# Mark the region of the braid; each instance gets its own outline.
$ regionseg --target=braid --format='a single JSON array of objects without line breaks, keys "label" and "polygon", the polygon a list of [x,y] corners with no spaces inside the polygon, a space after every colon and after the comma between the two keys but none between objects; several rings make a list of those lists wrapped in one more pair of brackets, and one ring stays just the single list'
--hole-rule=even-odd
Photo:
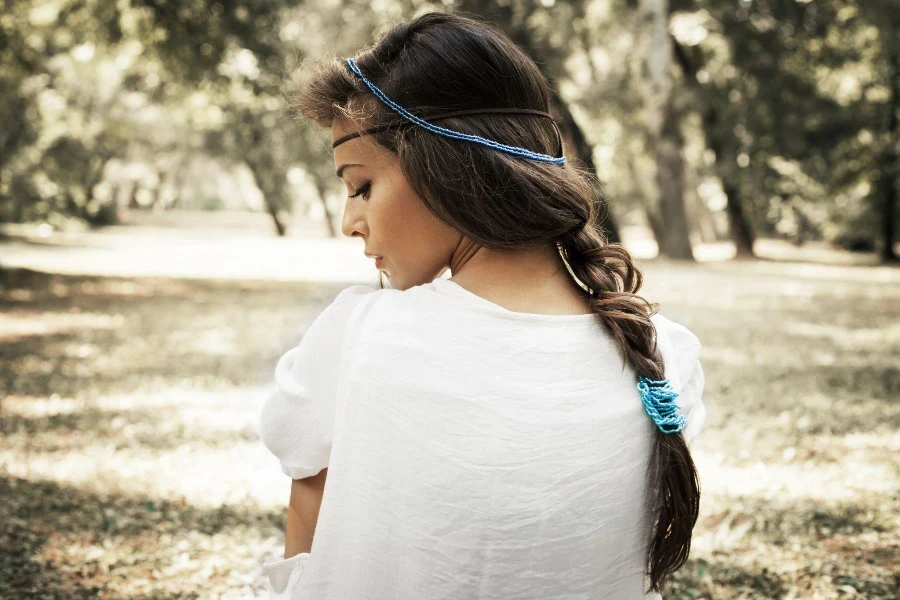
[{"label": "braid", "polygon": [[[589,218],[587,226],[564,235],[559,242],[563,255],[575,277],[587,287],[593,311],[599,316],[624,358],[638,376],[656,380],[664,379],[664,362],[657,346],[656,330],[651,318],[657,308],[638,294],[643,278],[626,249],[618,244],[608,244],[597,226]],[[700,486],[695,466],[683,435],[664,433],[656,427],[651,462],[651,488],[656,494],[654,511],[656,519],[648,560],[652,590],[660,591],[667,576],[682,566],[688,558],[691,542],[691,534],[699,513]]]},{"label": "braid", "polygon": [[600,316],[624,357],[634,368],[638,375],[654,379],[664,379],[664,371],[662,359],[656,348],[656,331],[650,319],[656,308],[636,293],[643,283],[643,276],[634,264],[627,250],[619,244],[605,244],[602,235],[593,227],[586,227],[570,234],[562,244],[564,255],[574,275],[590,289],[592,309]]}]

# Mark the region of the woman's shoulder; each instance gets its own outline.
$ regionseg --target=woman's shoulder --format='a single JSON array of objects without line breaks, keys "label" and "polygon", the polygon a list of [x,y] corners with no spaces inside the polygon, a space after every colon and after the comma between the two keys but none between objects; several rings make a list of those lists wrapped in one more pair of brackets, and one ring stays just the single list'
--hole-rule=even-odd
[{"label": "woman's shoulder", "polygon": [[698,435],[706,419],[706,410],[703,398],[705,383],[705,378],[701,362],[701,343],[697,336],[686,326],[662,315],[656,314],[651,319],[657,330],[657,345],[664,361],[666,378],[671,380],[679,396],[680,412],[686,417],[687,425],[684,431],[685,440],[691,441]]},{"label": "woman's shoulder", "polygon": [[685,325],[673,319],[658,313],[651,317],[651,321],[654,325],[656,329],[658,338],[663,338],[664,343],[671,344],[672,347],[681,351],[693,351],[699,354],[701,343],[698,337]]},{"label": "woman's shoulder", "polygon": [[403,290],[388,287],[384,288],[378,288],[368,285],[358,284],[350,285],[339,292],[332,302],[331,306],[353,305],[368,302],[390,305],[401,303],[405,304],[428,300],[427,293],[435,291],[433,283],[426,283]]},{"label": "woman's shoulder", "polygon": [[380,289],[368,285],[358,284],[354,284],[344,288],[338,293],[326,308],[324,312],[330,312],[342,314],[348,316],[357,307],[361,304],[383,297],[397,291],[389,288]]},{"label": "woman's shoulder", "polygon": [[[320,315],[322,319],[340,327],[359,326],[363,320],[369,321],[376,315],[390,314],[398,311],[390,309],[409,296],[406,291],[390,288],[376,288],[369,285],[355,284],[347,287],[340,291]],[[381,308],[375,310],[376,305]]]},{"label": "woman's shoulder", "polygon": [[358,284],[354,284],[345,288],[338,293],[332,302],[333,305],[347,303],[358,302],[368,295],[383,291],[368,285]]},{"label": "woman's shoulder", "polygon": [[656,329],[657,337],[657,345],[665,361],[667,373],[674,369],[676,379],[686,379],[692,376],[699,363],[702,347],[700,340],[688,327],[672,319],[657,313],[651,319]]},{"label": "woman's shoulder", "polygon": [[308,344],[329,345],[346,329],[348,323],[361,307],[365,300],[375,297],[380,290],[366,285],[355,284],[344,288],[327,304],[318,313],[312,322],[307,328],[303,336]]}]

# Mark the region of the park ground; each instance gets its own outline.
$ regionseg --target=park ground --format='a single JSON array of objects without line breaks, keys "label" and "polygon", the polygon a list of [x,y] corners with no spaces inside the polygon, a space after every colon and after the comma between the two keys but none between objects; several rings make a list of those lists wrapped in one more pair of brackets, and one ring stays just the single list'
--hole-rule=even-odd
[{"label": "park ground", "polygon": [[[193,273],[80,274],[16,268],[6,270],[0,290],[0,598],[265,598],[260,564],[280,553],[289,483],[257,438],[256,418],[276,360],[333,296],[358,279],[319,281],[240,275],[253,262],[278,272],[303,259],[264,244],[250,264],[238,263],[238,275],[205,279]],[[646,294],[668,315],[689,326],[702,340],[709,412],[706,428],[692,447],[704,490],[690,561],[675,577],[666,598],[744,599],[898,598],[900,589],[900,270],[846,260],[837,265],[795,260],[707,261],[693,265],[657,260],[645,260]],[[36,261],[43,270],[66,263],[76,249],[55,248],[37,257],[26,242],[7,243],[8,256]],[[168,243],[127,257],[149,256],[147,266],[167,260]],[[74,260],[103,260],[112,250],[100,244]],[[230,261],[208,250],[206,258],[220,267]]]}]

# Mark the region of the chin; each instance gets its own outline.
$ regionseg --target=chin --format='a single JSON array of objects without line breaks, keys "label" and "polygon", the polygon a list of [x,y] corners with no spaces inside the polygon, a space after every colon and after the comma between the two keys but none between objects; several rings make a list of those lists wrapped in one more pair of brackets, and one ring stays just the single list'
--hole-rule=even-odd
[{"label": "chin", "polygon": [[385,271],[384,274],[385,286],[393,289],[406,290],[421,284],[430,282],[430,280],[426,281],[418,281],[418,278],[403,277],[402,275],[391,275]]},{"label": "chin", "polygon": [[385,283],[386,287],[390,287],[391,289],[404,290],[408,289],[414,285],[405,280],[401,277],[391,277],[389,274],[385,273]]},{"label": "chin", "polygon": [[414,265],[412,271],[397,272],[399,271],[391,267],[390,271],[382,269],[380,274],[385,282],[385,287],[390,287],[391,289],[406,290],[421,285],[431,283],[436,278],[446,271],[446,267],[439,269],[434,269],[426,268],[422,265]]}]

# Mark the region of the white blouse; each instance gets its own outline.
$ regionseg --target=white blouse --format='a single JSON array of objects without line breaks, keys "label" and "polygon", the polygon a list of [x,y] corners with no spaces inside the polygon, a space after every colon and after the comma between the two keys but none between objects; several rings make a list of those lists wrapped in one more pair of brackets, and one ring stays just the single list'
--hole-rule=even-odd
[{"label": "white blouse", "polygon": [[[274,386],[261,412],[260,436],[290,478],[302,479],[329,468],[311,552],[264,564],[273,597],[299,600],[576,599],[630,600],[643,598],[650,530],[646,475],[655,426],[641,403],[634,374],[594,315],[550,315],[513,312],[478,296],[446,278],[403,290],[350,286],[319,314],[299,343],[277,361]],[[697,436],[705,419],[699,340],[687,329],[657,314],[654,321],[667,376],[678,393],[688,441]]]}]

